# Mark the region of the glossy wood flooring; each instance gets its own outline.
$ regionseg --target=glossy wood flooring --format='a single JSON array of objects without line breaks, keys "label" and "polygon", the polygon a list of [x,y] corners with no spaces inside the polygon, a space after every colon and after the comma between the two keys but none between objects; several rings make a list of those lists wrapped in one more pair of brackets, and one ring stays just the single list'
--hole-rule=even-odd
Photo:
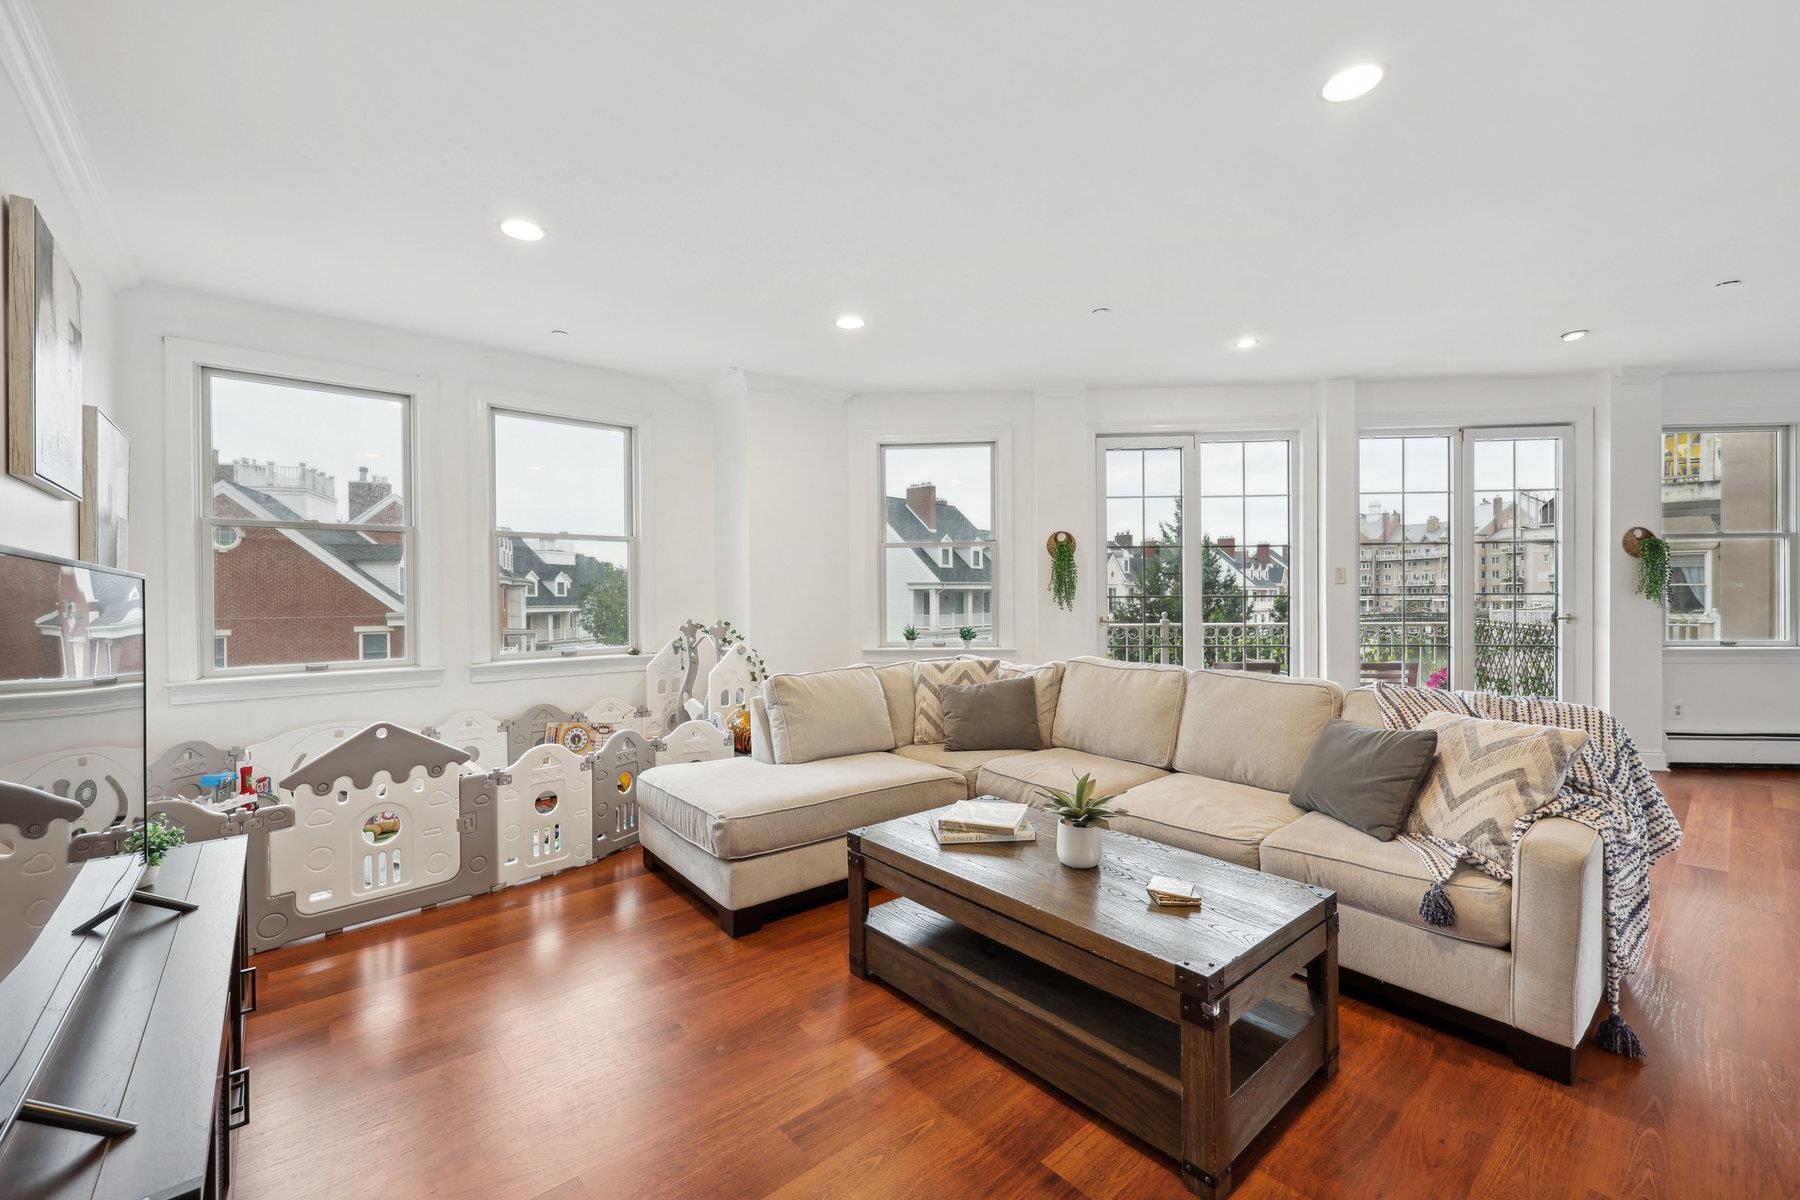
[{"label": "glossy wood flooring", "polygon": [[[242,1136],[239,1200],[446,1197],[594,1200],[616,1197],[1183,1197],[1169,1161],[1064,1101],[879,984],[855,982],[845,969],[845,904],[812,910],[733,943],[629,851],[590,869],[258,957],[261,1009],[249,1022],[255,1117]],[[1246,1198],[1421,1196],[1741,1197],[1800,1196],[1800,773],[1681,771],[1664,779],[1688,840],[1656,869],[1650,961],[1629,987],[1626,1014],[1651,1051],[1643,1064],[1584,1048],[1573,1088],[1517,1071],[1500,1052],[1353,999],[1342,1005],[1342,1070],[1330,1084],[1314,1084],[1253,1148],[1237,1194]]]}]

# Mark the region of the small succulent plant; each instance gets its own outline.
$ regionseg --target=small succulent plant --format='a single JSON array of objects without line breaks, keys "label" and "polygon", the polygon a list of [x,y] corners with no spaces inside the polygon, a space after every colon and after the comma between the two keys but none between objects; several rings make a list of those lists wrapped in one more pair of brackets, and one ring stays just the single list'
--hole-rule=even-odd
[{"label": "small succulent plant", "polygon": [[918,629],[913,624],[908,624],[903,628],[902,635],[904,640],[910,643],[916,640],[919,635]]},{"label": "small succulent plant", "polygon": [[1069,792],[1046,788],[1042,789],[1045,796],[1044,809],[1057,815],[1063,823],[1079,828],[1095,825],[1105,825],[1113,816],[1126,815],[1125,810],[1109,807],[1116,796],[1101,796],[1096,794],[1097,788],[1090,773],[1077,776],[1074,789]]},{"label": "small succulent plant", "polygon": [[964,626],[959,629],[958,635],[965,645],[973,642],[977,635],[975,629],[970,626]]}]

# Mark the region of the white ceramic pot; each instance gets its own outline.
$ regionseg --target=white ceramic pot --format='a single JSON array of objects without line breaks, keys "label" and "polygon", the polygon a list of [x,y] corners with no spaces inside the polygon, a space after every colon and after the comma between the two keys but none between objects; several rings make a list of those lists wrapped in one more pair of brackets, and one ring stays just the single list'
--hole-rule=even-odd
[{"label": "white ceramic pot", "polygon": [[1102,846],[1102,828],[1098,826],[1077,827],[1060,821],[1057,826],[1057,852],[1060,863],[1071,868],[1086,869],[1096,868],[1100,862]]},{"label": "white ceramic pot", "polygon": [[149,888],[155,883],[160,871],[160,864],[146,865],[141,872],[138,884],[138,888]]}]

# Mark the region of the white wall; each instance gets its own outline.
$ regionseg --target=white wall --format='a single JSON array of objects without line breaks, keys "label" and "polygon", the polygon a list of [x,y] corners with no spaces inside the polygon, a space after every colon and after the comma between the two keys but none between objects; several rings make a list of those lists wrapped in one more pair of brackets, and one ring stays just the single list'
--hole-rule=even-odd
[{"label": "white wall", "polygon": [[[503,718],[535,702],[574,708],[606,696],[642,700],[642,660],[482,664],[493,657],[485,403],[626,422],[639,428],[643,451],[639,636],[653,648],[685,618],[712,619],[717,602],[711,405],[665,382],[169,287],[144,285],[118,300],[119,422],[134,442],[133,506],[148,518],[133,522],[134,560],[150,577],[150,739],[153,751],[185,737],[238,745],[311,723],[386,719],[423,725],[468,707]],[[382,374],[416,392],[417,497],[416,640],[422,670],[260,680],[193,683],[201,650],[197,625],[195,400],[191,380],[168,369],[182,344],[194,342]]]},{"label": "white wall", "polygon": [[[9,72],[0,88],[0,173],[0,197],[13,193],[33,199],[82,286],[83,402],[97,406],[118,421],[112,397],[114,294],[92,240],[76,215],[77,209],[59,182]],[[0,458],[0,543],[67,557],[78,558],[78,509],[75,503],[56,498],[4,473],[4,460]],[[144,453],[133,446],[133,468]],[[4,439],[4,423],[0,421],[0,440]]]},{"label": "white wall", "polygon": [[[1800,735],[1800,648],[1747,648],[1669,649],[1662,654],[1664,712],[1674,760],[1800,762],[1800,745],[1753,746],[1742,743],[1695,745],[1689,739],[1714,733]],[[1800,371],[1666,375],[1661,384],[1664,424],[1794,423],[1800,420]],[[1791,586],[1797,578],[1800,563],[1789,563]],[[1795,480],[1789,479],[1789,504],[1795,503]],[[1643,523],[1657,529],[1656,520]]]}]

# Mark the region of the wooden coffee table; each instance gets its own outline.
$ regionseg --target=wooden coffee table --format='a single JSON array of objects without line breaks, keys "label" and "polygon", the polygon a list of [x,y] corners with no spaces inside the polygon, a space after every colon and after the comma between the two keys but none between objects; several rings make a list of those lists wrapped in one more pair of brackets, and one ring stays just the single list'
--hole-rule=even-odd
[{"label": "wooden coffee table", "polygon": [[[1110,831],[1097,870],[1065,869],[1055,857],[1055,818],[1035,811],[1036,843],[939,847],[923,814],[849,833],[849,965],[860,978],[878,977],[1063,1091],[1178,1160],[1190,1191],[1221,1198],[1232,1188],[1232,1165],[1249,1143],[1316,1073],[1335,1074],[1338,1050],[1336,893]],[[1152,906],[1143,886],[1153,873],[1195,881],[1203,894],[1201,910]],[[900,898],[869,908],[870,887],[891,888]]]}]

